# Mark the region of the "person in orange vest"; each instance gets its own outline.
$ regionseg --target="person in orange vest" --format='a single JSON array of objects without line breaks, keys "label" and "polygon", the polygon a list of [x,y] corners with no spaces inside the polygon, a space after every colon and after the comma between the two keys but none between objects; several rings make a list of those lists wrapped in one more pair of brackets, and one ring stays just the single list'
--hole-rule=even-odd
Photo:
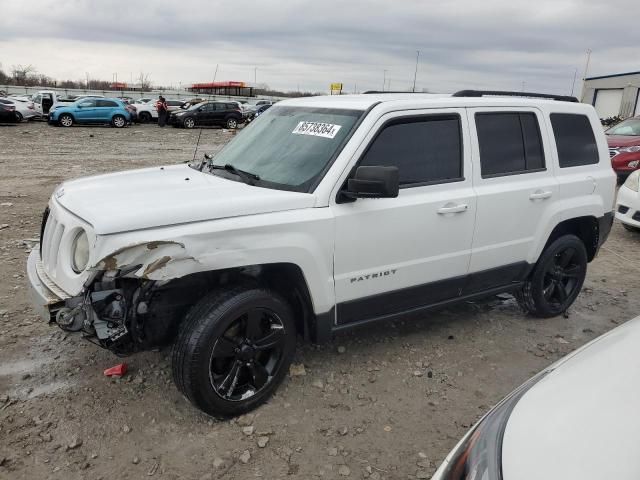
[{"label": "person in orange vest", "polygon": [[166,124],[168,119],[168,109],[166,101],[164,97],[160,95],[158,100],[156,103],[156,108],[158,112],[158,125],[163,128]]}]

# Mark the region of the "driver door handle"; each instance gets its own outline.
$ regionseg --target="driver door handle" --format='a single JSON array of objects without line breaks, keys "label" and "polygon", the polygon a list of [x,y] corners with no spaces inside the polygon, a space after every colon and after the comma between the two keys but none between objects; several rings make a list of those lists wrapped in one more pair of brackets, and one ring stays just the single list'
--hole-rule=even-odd
[{"label": "driver door handle", "polygon": [[446,205],[442,207],[437,210],[437,213],[442,215],[452,213],[460,213],[464,212],[468,209],[468,205],[466,204],[453,204],[447,203]]}]

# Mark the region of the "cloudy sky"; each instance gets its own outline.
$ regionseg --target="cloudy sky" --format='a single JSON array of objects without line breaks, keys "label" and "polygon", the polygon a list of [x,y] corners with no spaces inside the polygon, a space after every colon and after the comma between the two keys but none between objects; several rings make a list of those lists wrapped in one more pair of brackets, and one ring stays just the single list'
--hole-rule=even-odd
[{"label": "cloudy sky", "polygon": [[464,88],[509,89],[540,91],[569,94],[577,68],[576,93],[585,67],[586,49],[593,51],[588,75],[640,70],[640,3],[636,0],[585,1],[577,0],[465,0],[461,1],[403,0],[342,1],[284,0],[257,1],[177,0],[0,0],[0,63],[7,74],[15,64],[32,64],[39,72],[60,79],[84,79],[87,71],[91,78],[111,80],[116,72],[120,81],[129,81],[144,71],[155,85],[181,85],[212,80],[218,64],[217,80],[255,81],[283,90],[327,90],[330,82],[343,82],[346,90],[381,89],[386,74],[387,89],[402,90],[412,86],[417,49],[420,53],[416,87],[435,92],[449,92]]}]

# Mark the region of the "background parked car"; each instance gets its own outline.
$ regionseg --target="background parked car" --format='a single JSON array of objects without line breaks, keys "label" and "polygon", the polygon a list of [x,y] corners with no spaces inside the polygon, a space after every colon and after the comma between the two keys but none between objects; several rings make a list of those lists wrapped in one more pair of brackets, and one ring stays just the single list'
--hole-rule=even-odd
[{"label": "background parked car", "polygon": [[124,127],[132,121],[132,115],[123,102],[116,98],[85,98],[68,105],[59,105],[49,111],[49,124],[69,127],[75,124],[110,124],[118,128]]},{"label": "background parked car", "polygon": [[0,103],[7,105],[13,105],[15,108],[15,114],[18,122],[25,120],[29,120],[33,118],[40,116],[35,110],[30,102],[20,101],[9,97],[7,98],[0,98]]},{"label": "background parked car", "polygon": [[0,123],[14,123],[19,122],[16,115],[15,108],[13,105],[8,105],[0,102]]},{"label": "background parked car", "polygon": [[166,100],[167,105],[168,109],[168,112],[171,112],[176,111],[181,109],[185,102],[180,100]]},{"label": "background parked car", "polygon": [[640,116],[629,118],[606,130],[608,145],[613,169],[618,175],[622,180],[632,172],[640,168]]},{"label": "background parked car", "polygon": [[565,479],[598,480],[603,479],[634,480],[640,477],[637,435],[640,430],[640,418],[635,400],[640,394],[640,379],[638,375],[640,332],[640,316],[596,339],[547,368],[512,392],[477,423],[457,445],[433,476],[432,480],[498,480]]},{"label": "background parked car", "polygon": [[640,232],[640,170],[636,170],[629,175],[623,185],[619,188],[616,203],[616,211],[615,216],[628,231]]},{"label": "background parked car", "polygon": [[244,122],[244,118],[243,113],[237,102],[204,102],[195,105],[186,110],[181,110],[177,112],[172,112],[169,119],[169,123],[176,127],[193,128],[197,126],[213,125],[217,125],[232,129]]}]

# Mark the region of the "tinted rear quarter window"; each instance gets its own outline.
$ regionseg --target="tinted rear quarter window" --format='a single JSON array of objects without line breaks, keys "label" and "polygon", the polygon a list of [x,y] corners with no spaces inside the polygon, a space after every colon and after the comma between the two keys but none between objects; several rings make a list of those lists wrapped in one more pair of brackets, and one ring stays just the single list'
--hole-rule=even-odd
[{"label": "tinted rear quarter window", "polygon": [[460,120],[459,115],[434,115],[434,116],[395,120],[383,127],[366,152],[360,164],[366,166],[397,166],[399,170],[400,186],[415,186],[423,184],[462,180],[462,146]]},{"label": "tinted rear quarter window", "polygon": [[553,113],[550,117],[554,134],[559,160],[560,167],[563,168],[594,164],[599,163],[599,157],[598,150],[594,134],[588,116],[577,114]]},{"label": "tinted rear quarter window", "polygon": [[117,103],[113,101],[103,100],[97,100],[97,107],[117,107],[118,105]]},{"label": "tinted rear quarter window", "polygon": [[492,177],[541,170],[545,168],[544,152],[537,118],[534,112],[493,112],[489,113],[476,113],[475,118],[480,153],[481,173],[483,177]]}]

